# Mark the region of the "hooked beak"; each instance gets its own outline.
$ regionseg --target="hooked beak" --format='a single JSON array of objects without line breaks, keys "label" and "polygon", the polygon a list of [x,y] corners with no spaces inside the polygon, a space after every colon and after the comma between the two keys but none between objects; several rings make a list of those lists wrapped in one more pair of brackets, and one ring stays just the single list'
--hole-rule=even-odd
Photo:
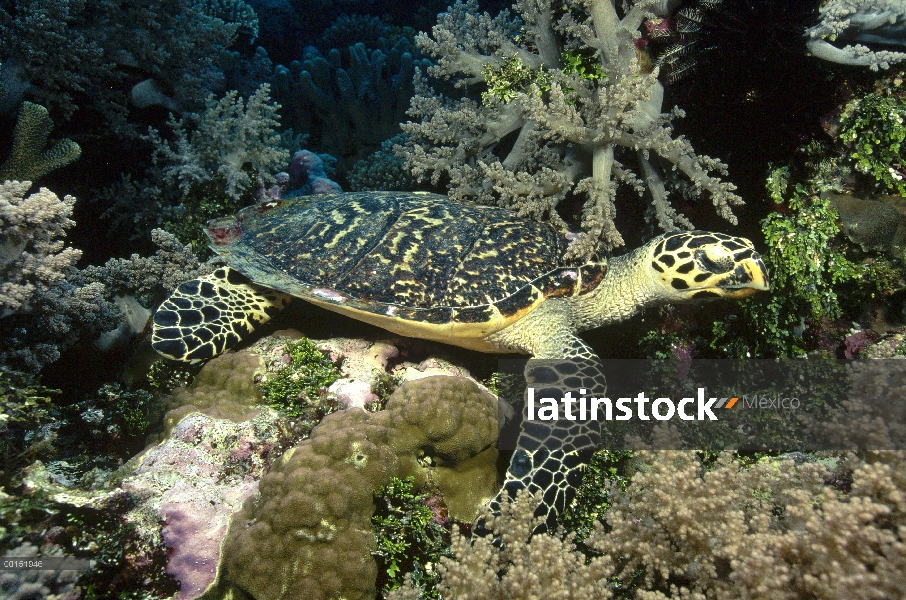
[{"label": "hooked beak", "polygon": [[724,279],[718,286],[726,291],[723,297],[737,299],[749,297],[759,291],[766,291],[770,290],[766,267],[758,254],[754,253],[752,257],[744,259],[737,265],[732,274]]}]

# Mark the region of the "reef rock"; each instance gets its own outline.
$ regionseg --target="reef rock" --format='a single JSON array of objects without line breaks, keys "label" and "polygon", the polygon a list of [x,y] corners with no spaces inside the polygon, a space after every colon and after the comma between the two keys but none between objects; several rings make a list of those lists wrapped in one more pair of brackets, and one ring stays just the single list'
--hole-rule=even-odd
[{"label": "reef rock", "polygon": [[863,199],[848,194],[831,194],[831,200],[840,217],[842,231],[854,243],[860,246],[863,251],[875,251],[887,253],[900,254],[906,249],[906,221],[901,210],[891,202],[883,201],[885,197],[880,200]]}]

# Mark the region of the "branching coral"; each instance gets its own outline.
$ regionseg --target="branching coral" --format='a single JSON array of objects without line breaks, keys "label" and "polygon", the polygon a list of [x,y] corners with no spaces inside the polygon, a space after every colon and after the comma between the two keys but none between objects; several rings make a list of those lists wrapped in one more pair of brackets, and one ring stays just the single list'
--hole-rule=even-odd
[{"label": "branching coral", "polygon": [[[506,90],[506,94],[485,94],[482,104],[468,97],[455,100],[435,94],[419,71],[409,115],[421,120],[403,125],[411,142],[397,148],[414,174],[438,184],[443,176],[449,177],[451,197],[510,207],[523,216],[546,217],[563,228],[567,226],[555,208],[570,195],[585,196],[581,220],[583,231],[568,252],[573,259],[588,256],[601,245],[608,249],[624,243],[614,224],[617,184],[625,184],[641,195],[646,187],[651,195],[650,215],[665,231],[693,225],[669,205],[661,168],[678,170],[691,180],[694,193],[707,192],[720,215],[735,224],[730,206],[743,203],[732,184],[722,182],[713,173],[727,175],[726,166],[716,159],[695,154],[687,139],[672,136],[671,117],[684,114],[677,108],[670,114],[662,113],[663,92],[656,73],[641,73],[634,43],[643,19],[650,15],[655,3],[645,0],[630,5],[621,18],[614,0],[571,1],[561,5],[545,0],[522,0],[515,5],[521,19],[513,19],[506,10],[496,17],[477,14],[477,2],[460,0],[446,13],[441,14],[431,36],[421,33],[416,42],[425,53],[438,58],[437,65],[427,70],[430,75],[454,80],[457,86]],[[532,73],[507,87],[499,79],[515,69],[521,74]],[[634,154],[642,174],[638,176],[620,161]]]},{"label": "branching coral", "polygon": [[241,32],[250,37],[250,41],[254,41],[259,36],[259,24],[257,16],[252,7],[241,0],[198,0],[194,3],[201,8],[205,14],[229,24],[236,24],[237,32]]},{"label": "branching coral", "polygon": [[[61,200],[46,188],[27,196],[31,182],[8,181],[0,185],[0,364],[16,364],[18,369],[35,372],[59,358],[61,351],[80,340],[88,341],[107,331],[117,328],[124,316],[113,302],[115,295],[138,295],[149,305],[161,291],[172,289],[187,277],[206,272],[195,257],[171,235],[159,230],[151,235],[160,248],[152,258],[134,255],[129,259],[111,259],[104,267],[90,266],[80,272],[74,267],[82,252],[66,246],[63,239],[67,230],[75,224],[70,218],[76,198],[68,196]],[[135,324],[140,331],[144,322]]]},{"label": "branching coral", "polygon": [[545,534],[531,535],[542,519],[533,517],[533,510],[538,500],[533,501],[526,490],[520,490],[514,502],[501,503],[501,514],[495,517],[487,510],[485,515],[492,529],[502,542],[498,547],[493,538],[478,538],[470,542],[461,535],[454,536],[452,548],[457,560],[442,558],[440,591],[443,598],[470,599],[502,598],[526,600],[540,598],[610,598],[612,594],[607,577],[613,572],[613,559],[609,556],[601,556],[586,560],[586,556],[572,547],[571,540]]},{"label": "branching coral", "polygon": [[642,567],[644,588],[660,592],[650,598],[687,597],[699,592],[707,597],[838,598],[869,598],[895,595],[903,588],[906,559],[904,520],[902,453],[875,453],[862,460],[852,457],[844,463],[852,475],[852,488],[848,494],[836,493],[824,484],[827,468],[818,462],[796,466],[790,461],[766,460],[744,469],[728,455],[723,455],[712,469],[704,470],[692,452],[661,452],[648,456],[651,468],[634,476],[626,492],[618,492],[606,518],[610,531],[599,530],[588,539],[590,544],[607,555],[623,557],[616,576],[626,584]]},{"label": "branching coral", "polygon": [[80,278],[90,282],[101,282],[109,295],[120,294],[136,295],[150,306],[159,299],[161,292],[171,292],[181,283],[209,273],[214,269],[210,266],[203,264],[194,255],[190,247],[182,244],[176,237],[160,229],[154,229],[151,233],[151,240],[159,248],[153,256],[145,257],[136,254],[124,259],[110,259],[102,266],[90,265],[80,271]]},{"label": "branching coral", "polygon": [[[273,181],[272,174],[284,168],[289,160],[289,152],[281,146],[281,138],[275,131],[279,124],[279,104],[270,102],[269,85],[264,84],[245,101],[234,90],[218,101],[209,95],[206,111],[196,114],[186,114],[179,121],[171,117],[169,124],[174,133],[175,141],[164,140],[156,129],[151,128],[147,138],[156,146],[153,157],[162,178],[172,185],[161,190],[150,188],[149,195],[159,204],[164,204],[155,216],[164,229],[190,244],[194,252],[202,258],[209,258],[208,241],[203,232],[208,220],[230,214],[252,199],[252,186],[257,182],[262,189],[265,182]],[[127,191],[137,188],[125,179],[122,185]],[[146,209],[140,218],[150,219]],[[182,194],[174,193],[177,187]]]},{"label": "branching coral", "polygon": [[53,122],[43,106],[26,101],[22,103],[13,133],[13,143],[9,158],[0,167],[0,180],[36,181],[52,170],[62,167],[78,159],[81,154],[79,145],[68,139],[58,140],[49,148],[45,148],[48,137],[53,128]]},{"label": "branching coral", "polygon": [[286,123],[298,131],[312,134],[311,145],[340,158],[344,168],[378,148],[382,141],[399,132],[399,122],[405,118],[405,112],[413,92],[413,74],[416,67],[425,68],[430,61],[414,57],[408,40],[401,36],[393,46],[384,39],[380,49],[368,49],[362,42],[348,47],[348,51],[333,49],[324,57],[313,47],[308,48],[301,62],[293,61],[288,67],[278,66],[272,79],[276,97],[288,107]]},{"label": "branching coral", "polygon": [[29,312],[34,295],[44,292],[64,278],[67,270],[72,268],[82,254],[79,250],[67,247],[62,239],[66,231],[76,223],[70,219],[75,202],[75,197],[66,196],[61,200],[47,188],[26,196],[32,182],[6,181],[0,185],[0,318],[16,313]]},{"label": "branching coral", "polygon": [[173,96],[165,104],[190,110],[200,106],[206,95],[223,86],[224,74],[216,64],[239,34],[250,40],[256,35],[258,24],[253,10],[241,0],[164,0],[152,3],[129,0],[122,2],[111,0],[17,0],[0,6],[0,61],[15,65],[18,78],[28,87],[25,93],[68,118],[78,109],[92,108],[102,114],[111,128],[120,135],[136,135],[135,127],[127,121],[131,95],[123,91],[143,78],[145,87],[157,82]]},{"label": "branching coral", "polygon": [[356,162],[346,175],[350,191],[383,190],[416,190],[417,182],[404,167],[404,162],[392,151],[395,145],[405,143],[406,138],[405,134],[399,134],[381,143],[381,149]]},{"label": "branching coral", "polygon": [[[878,452],[847,456],[833,471],[813,460],[796,466],[792,460],[767,459],[745,466],[727,452],[706,468],[692,451],[641,452],[644,467],[634,474],[624,491],[616,482],[610,487],[605,521],[586,541],[597,557],[588,562],[569,542],[547,533],[530,536],[534,504],[524,496],[505,506],[493,527],[505,544],[497,548],[487,538],[469,542],[458,535],[453,542],[455,561],[442,558],[443,597],[470,598],[609,597],[613,594],[652,600],[672,598],[878,598],[897,597],[906,584],[906,485],[904,452]],[[837,490],[825,483],[839,477],[851,482],[848,491]],[[417,592],[410,586],[391,598],[417,598]]]},{"label": "branching coral", "polygon": [[75,111],[73,94],[85,92],[93,81],[110,80],[111,66],[104,58],[104,51],[88,32],[78,27],[86,7],[85,0],[39,0],[28,2],[13,2],[13,6],[0,8],[0,56],[19,65],[21,76],[35,84],[29,91],[49,106],[60,107],[68,117]]},{"label": "branching coral", "polygon": [[[821,21],[806,32],[809,37],[807,47],[813,55],[824,60],[846,65],[867,66],[876,71],[880,68],[888,69],[890,65],[906,60],[906,52],[889,50],[873,50],[859,42],[889,46],[906,46],[906,5],[900,0],[831,0],[820,7]],[[834,41],[851,42],[840,48],[833,45]]]},{"label": "branching coral", "polygon": [[155,146],[154,163],[167,165],[164,171],[167,180],[177,185],[187,195],[195,185],[210,181],[215,174],[222,176],[225,194],[236,201],[252,184],[251,175],[270,176],[271,172],[284,166],[289,160],[288,152],[279,146],[281,137],[275,132],[279,124],[278,111],[281,105],[270,102],[270,86],[264,83],[246,102],[233,90],[217,101],[211,94],[206,101],[206,108],[203,113],[186,115],[179,121],[171,117],[169,124],[176,138],[175,143],[165,142],[154,128],[149,129],[149,139]]}]

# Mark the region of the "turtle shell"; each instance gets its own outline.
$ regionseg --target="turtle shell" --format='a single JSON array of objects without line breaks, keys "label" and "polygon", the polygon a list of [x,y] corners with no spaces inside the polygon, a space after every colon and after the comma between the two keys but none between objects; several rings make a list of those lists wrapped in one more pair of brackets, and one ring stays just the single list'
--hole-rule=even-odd
[{"label": "turtle shell", "polygon": [[[526,314],[546,298],[587,293],[597,285],[604,273],[604,265],[566,266],[560,261],[569,240],[550,225],[519,218],[506,209],[458,204],[444,196],[415,192],[365,192],[301,197],[249,207],[232,218],[212,221],[207,230],[215,252],[252,281],[396,331],[382,319],[439,325],[454,323],[495,324],[493,331]],[[486,327],[474,331],[485,334],[490,330]],[[365,318],[363,312],[380,318]]]}]

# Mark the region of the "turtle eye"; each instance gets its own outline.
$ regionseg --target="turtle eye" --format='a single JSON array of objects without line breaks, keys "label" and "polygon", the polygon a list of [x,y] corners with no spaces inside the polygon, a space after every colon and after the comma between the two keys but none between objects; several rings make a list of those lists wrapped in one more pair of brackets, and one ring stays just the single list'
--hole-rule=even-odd
[{"label": "turtle eye", "polygon": [[696,250],[695,254],[696,262],[700,265],[703,270],[713,273],[725,273],[731,271],[735,265],[732,256],[725,250],[719,247],[710,246],[708,247]]}]

